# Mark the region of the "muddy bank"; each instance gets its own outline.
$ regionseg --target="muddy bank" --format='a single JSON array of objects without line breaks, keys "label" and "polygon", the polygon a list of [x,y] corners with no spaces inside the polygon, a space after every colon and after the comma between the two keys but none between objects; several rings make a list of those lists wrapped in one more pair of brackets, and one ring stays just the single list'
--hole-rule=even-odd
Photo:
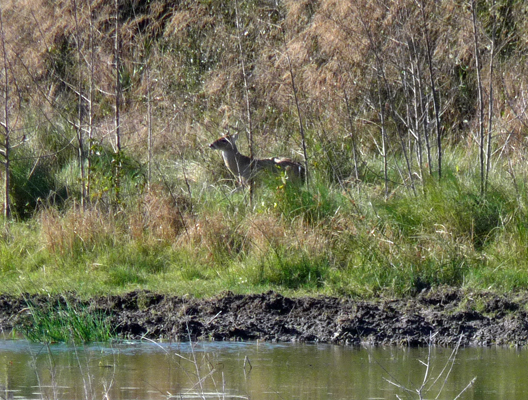
[{"label": "muddy bank", "polygon": [[[444,290],[424,293],[414,298],[404,299],[384,299],[369,301],[330,297],[288,298],[274,292],[252,295],[235,295],[227,292],[211,299],[200,299],[167,296],[144,291],[132,292],[122,296],[111,296],[94,299],[88,302],[81,302],[70,296],[67,301],[101,311],[108,315],[118,334],[123,337],[137,339],[142,338],[176,340],[258,340],[289,342],[318,342],[348,345],[359,345],[363,343],[382,345],[416,346],[425,345],[430,341],[437,345],[454,345],[463,334],[462,344],[479,346],[500,345],[526,345],[528,341],[528,294],[507,296],[487,293],[470,294],[455,290]],[[7,331],[21,321],[28,312],[26,308],[28,299],[39,307],[49,307],[59,301],[64,301],[64,297],[29,296],[24,297],[0,296],[0,328]]]}]

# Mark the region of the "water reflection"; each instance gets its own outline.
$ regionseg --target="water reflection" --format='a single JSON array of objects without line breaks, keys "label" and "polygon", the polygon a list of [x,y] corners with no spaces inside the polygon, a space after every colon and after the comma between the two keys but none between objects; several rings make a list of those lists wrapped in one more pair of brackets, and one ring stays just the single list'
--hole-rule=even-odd
[{"label": "water reflection", "polygon": [[[373,348],[362,349],[325,345],[310,345],[230,342],[178,343],[131,342],[75,347],[64,345],[42,346],[20,341],[0,341],[0,398],[23,399],[159,399],[176,398],[180,399],[203,398],[268,400],[275,399],[381,399],[418,398],[415,393],[403,391],[402,386],[414,391],[421,386],[431,390],[423,398],[435,398],[440,390],[439,399],[454,399],[473,378],[477,377],[475,384],[459,398],[466,399],[527,399],[528,384],[524,374],[528,366],[528,353],[524,350],[501,348],[476,348],[460,349],[451,370],[448,361],[451,349],[431,349],[428,381],[423,385],[428,349]],[[450,374],[444,386],[444,378],[433,382],[447,364]]]}]

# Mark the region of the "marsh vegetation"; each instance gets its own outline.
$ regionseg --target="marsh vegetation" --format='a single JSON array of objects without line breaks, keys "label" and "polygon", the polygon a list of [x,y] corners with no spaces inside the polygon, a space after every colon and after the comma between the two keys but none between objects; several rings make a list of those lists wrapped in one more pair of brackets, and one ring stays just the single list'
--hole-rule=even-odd
[{"label": "marsh vegetation", "polygon": [[[143,289],[175,294],[212,295],[227,289],[240,294],[275,289],[289,294],[316,293],[367,297],[413,295],[432,287],[453,286],[471,290],[515,291],[528,289],[528,214],[526,145],[527,123],[527,5],[521,0],[377,1],[141,1],[136,2],[9,0],[0,5],[0,124],[4,214],[0,244],[0,292],[60,293],[71,290],[85,297]],[[293,185],[281,174],[257,180],[250,189],[231,193],[235,186],[220,157],[206,146],[226,132],[239,132],[241,153],[261,158],[283,155],[303,163],[307,171],[305,185]]]}]

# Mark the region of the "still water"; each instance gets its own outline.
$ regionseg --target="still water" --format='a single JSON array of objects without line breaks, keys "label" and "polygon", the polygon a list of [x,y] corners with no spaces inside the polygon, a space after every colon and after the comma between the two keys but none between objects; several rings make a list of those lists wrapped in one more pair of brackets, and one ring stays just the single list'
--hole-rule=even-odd
[{"label": "still water", "polygon": [[413,391],[423,386],[424,374],[429,373],[422,398],[453,399],[476,377],[475,383],[461,395],[459,399],[528,399],[528,350],[503,348],[464,348],[459,350],[453,363],[448,362],[453,350],[440,348],[424,349],[378,348],[359,349],[328,345],[286,344],[226,342],[174,343],[133,342],[75,347],[64,345],[45,346],[28,343],[22,340],[2,340],[0,344],[0,399],[100,399],[117,400],[168,399],[250,399],[254,400],[313,399],[321,400],[354,399],[419,399],[416,393],[406,392],[403,387]]}]

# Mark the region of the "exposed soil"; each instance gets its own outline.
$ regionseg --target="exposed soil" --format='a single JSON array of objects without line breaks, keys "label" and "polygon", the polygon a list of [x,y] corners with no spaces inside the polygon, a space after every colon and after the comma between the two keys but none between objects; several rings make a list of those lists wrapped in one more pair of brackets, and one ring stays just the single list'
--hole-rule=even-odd
[{"label": "exposed soil", "polygon": [[[489,293],[471,294],[452,289],[444,289],[433,292],[426,292],[413,298],[403,299],[382,299],[369,301],[330,297],[288,298],[274,292],[251,295],[236,295],[228,292],[209,299],[199,299],[169,296],[143,291],[133,292],[120,296],[101,297],[84,303],[68,296],[68,301],[78,303],[103,312],[108,315],[119,336],[136,339],[141,338],[176,340],[250,340],[316,342],[350,345],[370,344],[379,345],[421,346],[430,343],[438,345],[455,345],[461,336],[463,345],[487,346],[492,345],[524,345],[528,343],[528,294],[500,295]],[[43,296],[14,297],[3,295],[0,299],[0,329],[9,330],[28,314],[27,300],[41,307],[51,307],[59,301],[64,301],[64,296],[54,298]]]}]

